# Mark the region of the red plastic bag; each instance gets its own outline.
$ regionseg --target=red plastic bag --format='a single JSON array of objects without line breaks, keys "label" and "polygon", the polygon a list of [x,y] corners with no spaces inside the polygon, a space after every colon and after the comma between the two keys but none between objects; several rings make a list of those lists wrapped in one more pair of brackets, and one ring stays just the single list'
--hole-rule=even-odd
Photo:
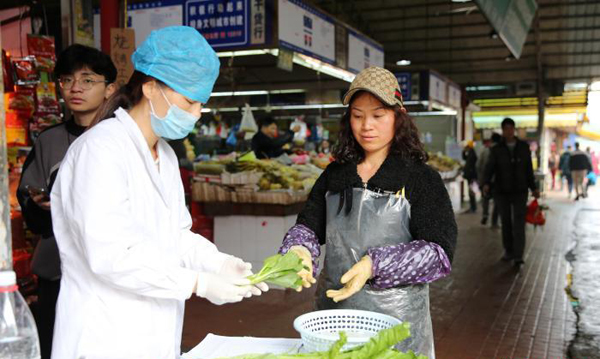
[{"label": "red plastic bag", "polygon": [[531,201],[527,208],[526,218],[526,222],[534,225],[535,226],[543,226],[546,220],[541,206],[538,203],[537,199],[533,199],[535,200]]}]

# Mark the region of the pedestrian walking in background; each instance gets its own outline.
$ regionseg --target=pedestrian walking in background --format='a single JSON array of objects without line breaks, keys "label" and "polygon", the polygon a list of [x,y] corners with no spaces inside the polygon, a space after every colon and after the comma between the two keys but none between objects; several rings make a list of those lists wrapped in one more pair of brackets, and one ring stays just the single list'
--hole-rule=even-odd
[{"label": "pedestrian walking in background", "polygon": [[509,118],[505,118],[502,122],[502,133],[503,139],[500,144],[491,149],[489,160],[486,166],[484,193],[490,193],[492,181],[494,185],[494,199],[499,207],[502,224],[502,236],[505,253],[501,260],[508,261],[513,261],[516,266],[524,265],[523,256],[526,242],[525,227],[525,221],[528,193],[530,189],[535,198],[539,198],[539,192],[535,181],[529,145],[515,136],[515,122]]},{"label": "pedestrian walking in background", "polygon": [[559,161],[559,167],[561,179],[561,191],[563,188],[563,184],[566,179],[568,190],[568,197],[570,199],[573,188],[573,182],[571,174],[569,162],[570,162],[571,150],[573,149],[569,145],[566,150],[561,154]]},{"label": "pedestrian walking in background", "polygon": [[548,166],[551,176],[551,190],[555,190],[556,175],[559,167],[559,163],[560,159],[554,148],[549,156],[548,162]]},{"label": "pedestrian walking in background", "polygon": [[587,153],[580,150],[580,145],[577,141],[575,144],[575,150],[571,153],[569,162],[569,166],[573,181],[575,189],[576,195],[575,201],[587,197],[584,185],[584,180],[588,172],[592,170],[592,167],[590,159]]},{"label": "pedestrian walking in background", "polygon": [[476,199],[476,195],[473,186],[475,186],[477,182],[477,169],[476,171],[477,155],[474,149],[474,142],[469,140],[463,151],[462,156],[465,161],[465,165],[463,171],[463,175],[464,179],[468,181],[469,189],[468,193],[469,197],[470,206],[469,211],[471,213],[475,213],[477,208]]},{"label": "pedestrian walking in background", "polygon": [[[501,135],[497,133],[493,133],[490,140],[486,144],[486,146],[478,157],[476,168],[477,168],[478,182],[481,188],[483,188],[485,184],[485,168],[489,160],[491,149],[499,143],[502,139]],[[492,191],[486,194],[482,194],[482,209],[483,213],[481,223],[482,225],[486,225],[488,220],[490,202],[493,198]],[[498,207],[494,201],[492,213],[492,228],[498,228],[498,218],[499,216]],[[493,189],[493,178],[491,186]]]}]

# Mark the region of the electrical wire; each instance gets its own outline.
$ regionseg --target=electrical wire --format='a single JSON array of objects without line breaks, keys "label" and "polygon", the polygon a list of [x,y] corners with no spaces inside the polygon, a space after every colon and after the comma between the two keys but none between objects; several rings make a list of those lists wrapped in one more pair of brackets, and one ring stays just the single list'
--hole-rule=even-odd
[{"label": "electrical wire", "polygon": [[42,3],[42,7],[44,19],[44,23],[46,36],[49,36],[49,32],[48,27],[49,29],[49,22],[48,24],[46,9],[45,4]]}]

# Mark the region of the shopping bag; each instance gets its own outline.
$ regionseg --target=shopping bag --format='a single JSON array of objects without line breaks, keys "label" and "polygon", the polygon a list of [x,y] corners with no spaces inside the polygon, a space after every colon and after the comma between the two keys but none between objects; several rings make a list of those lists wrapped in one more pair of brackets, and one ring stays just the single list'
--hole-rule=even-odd
[{"label": "shopping bag", "polygon": [[592,171],[593,172],[589,172],[587,176],[588,181],[588,185],[590,185],[592,186],[596,184],[597,179],[597,175]]},{"label": "shopping bag", "polygon": [[537,227],[538,226],[543,226],[546,220],[543,211],[544,207],[539,205],[537,199],[533,199],[535,200],[531,201],[527,208],[526,219],[525,217],[526,222],[532,224]]}]

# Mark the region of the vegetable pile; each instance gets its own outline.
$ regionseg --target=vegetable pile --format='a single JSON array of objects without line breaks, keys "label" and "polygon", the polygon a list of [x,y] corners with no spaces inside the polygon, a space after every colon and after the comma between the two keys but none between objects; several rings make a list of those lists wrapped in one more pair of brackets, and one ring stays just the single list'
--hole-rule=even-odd
[{"label": "vegetable pile", "polygon": [[300,258],[294,252],[287,252],[285,255],[277,254],[270,257],[264,260],[263,268],[259,272],[248,277],[252,284],[255,284],[265,282],[287,288],[298,289],[302,284],[302,280],[298,273],[300,271],[305,268]]},{"label": "vegetable pile", "polygon": [[227,359],[428,359],[426,356],[418,355],[411,351],[404,353],[391,348],[393,346],[401,342],[410,336],[410,323],[403,323],[391,328],[380,331],[377,335],[370,339],[368,343],[351,349],[346,351],[340,351],[347,341],[347,337],[344,332],[340,332],[340,339],[327,351],[307,353],[291,354],[250,354],[233,357]]}]

